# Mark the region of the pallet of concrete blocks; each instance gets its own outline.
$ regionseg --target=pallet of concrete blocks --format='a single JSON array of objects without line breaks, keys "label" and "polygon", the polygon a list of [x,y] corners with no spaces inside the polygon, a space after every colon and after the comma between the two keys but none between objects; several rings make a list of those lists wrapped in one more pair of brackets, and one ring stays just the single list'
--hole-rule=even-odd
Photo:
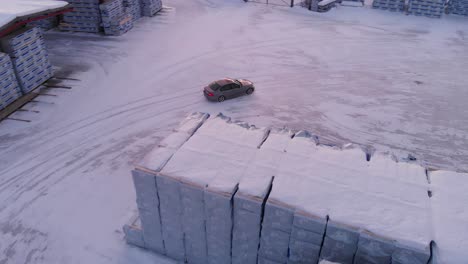
[{"label": "pallet of concrete blocks", "polygon": [[58,26],[58,19],[55,15],[54,17],[51,17],[35,21],[32,22],[27,25],[31,26],[35,26],[40,28],[45,31],[52,29]]},{"label": "pallet of concrete blocks", "polygon": [[3,109],[20,97],[22,95],[20,87],[19,87],[10,57],[4,53],[0,53],[0,110]]},{"label": "pallet of concrete blocks", "polygon": [[374,0],[372,4],[372,8],[377,9],[386,10],[396,12],[403,12],[405,8],[405,0]]},{"label": "pallet of concrete blocks", "polygon": [[126,14],[128,14],[132,16],[133,22],[141,18],[142,14],[141,5],[140,0],[123,0],[123,4],[124,8]]},{"label": "pallet of concrete blocks", "polygon": [[40,29],[36,27],[26,27],[1,39],[0,40],[0,47],[11,57],[15,72],[22,91],[23,93],[27,93],[34,89],[52,77],[53,73],[52,68]]},{"label": "pallet of concrete blocks", "polygon": [[451,14],[459,15],[464,16],[468,16],[468,0],[450,0],[448,3],[448,12]]},{"label": "pallet of concrete blocks", "polygon": [[191,263],[245,263],[249,264],[314,263],[323,260],[346,264],[375,263],[412,264],[426,263],[430,256],[429,246],[431,239],[431,208],[427,192],[428,184],[424,168],[412,163],[398,162],[386,153],[375,153],[370,158],[358,147],[351,145],[336,147],[319,144],[319,139],[304,131],[294,133],[288,130],[258,128],[242,122],[236,122],[222,115],[208,118],[207,114],[193,113],[176,130],[145,157],[132,173],[137,196],[138,215],[124,229],[128,243],[153,250],[176,260]]},{"label": "pallet of concrete blocks", "polygon": [[157,13],[162,9],[162,1],[160,0],[141,0],[141,5],[142,15],[150,17],[155,15]]},{"label": "pallet of concrete blocks", "polygon": [[101,31],[101,16],[99,6],[100,0],[70,0],[68,1],[73,7],[73,11],[63,14],[63,19],[59,26],[59,29],[65,31],[85,32],[92,33],[97,33]]},{"label": "pallet of concrete blocks", "polygon": [[435,18],[440,18],[442,15],[445,9],[445,0],[409,0],[408,8],[407,13],[410,14],[419,16],[423,16]]},{"label": "pallet of concrete blocks", "polygon": [[133,23],[132,16],[124,12],[124,8],[122,0],[111,0],[107,1],[100,5],[100,7],[102,18],[102,24],[106,35],[113,35],[118,36],[123,34],[127,32],[133,28]]}]

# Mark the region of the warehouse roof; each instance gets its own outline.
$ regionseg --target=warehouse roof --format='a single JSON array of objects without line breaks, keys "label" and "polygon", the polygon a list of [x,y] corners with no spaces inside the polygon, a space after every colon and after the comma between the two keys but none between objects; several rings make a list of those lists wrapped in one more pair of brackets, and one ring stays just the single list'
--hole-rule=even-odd
[{"label": "warehouse roof", "polygon": [[0,0],[0,37],[12,31],[16,28],[29,22],[60,14],[71,8],[68,2],[64,1],[40,0]]}]

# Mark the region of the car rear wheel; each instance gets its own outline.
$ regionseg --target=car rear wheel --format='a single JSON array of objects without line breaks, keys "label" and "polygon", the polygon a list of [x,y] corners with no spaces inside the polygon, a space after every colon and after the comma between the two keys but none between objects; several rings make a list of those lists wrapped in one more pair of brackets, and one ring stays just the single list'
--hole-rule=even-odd
[{"label": "car rear wheel", "polygon": [[222,102],[226,99],[225,98],[224,96],[220,96],[219,98],[218,96],[218,102]]},{"label": "car rear wheel", "polygon": [[254,89],[252,88],[250,88],[246,90],[246,94],[250,95],[251,94],[253,93]]}]

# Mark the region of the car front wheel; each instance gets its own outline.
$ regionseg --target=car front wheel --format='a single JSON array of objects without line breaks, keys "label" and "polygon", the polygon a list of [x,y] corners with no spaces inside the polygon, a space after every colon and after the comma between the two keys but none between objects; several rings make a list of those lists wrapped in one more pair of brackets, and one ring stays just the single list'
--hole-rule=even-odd
[{"label": "car front wheel", "polygon": [[224,96],[220,96],[219,98],[218,96],[218,102],[222,102],[226,99],[225,98]]},{"label": "car front wheel", "polygon": [[250,88],[246,90],[246,94],[250,95],[251,94],[253,93],[254,89],[252,88]]}]

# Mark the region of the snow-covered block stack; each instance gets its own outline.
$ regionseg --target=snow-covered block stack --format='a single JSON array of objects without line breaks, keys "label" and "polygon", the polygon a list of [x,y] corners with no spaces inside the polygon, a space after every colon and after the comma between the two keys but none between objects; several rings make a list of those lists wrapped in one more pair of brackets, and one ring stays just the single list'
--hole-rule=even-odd
[{"label": "snow-covered block stack", "polygon": [[150,17],[153,16],[162,9],[162,1],[160,0],[141,0],[141,5],[142,15]]},{"label": "snow-covered block stack", "polygon": [[468,16],[468,0],[450,0],[448,3],[448,10],[450,14],[462,15],[463,16]]},{"label": "snow-covered block stack", "polygon": [[[176,260],[191,263],[288,263],[292,264],[328,261],[344,264],[366,263],[418,264],[427,263],[431,255],[429,246],[433,236],[433,211],[425,169],[414,163],[403,162],[385,153],[366,154],[356,146],[331,147],[319,144],[317,138],[304,131],[293,133],[288,130],[262,129],[240,122],[235,122],[222,115],[210,118],[206,115],[197,113],[190,116],[137,166],[133,173],[139,215],[124,228],[128,242],[166,255]],[[456,240],[447,239],[440,230],[443,249],[447,250]],[[444,219],[440,221],[440,228],[445,224],[460,224],[468,213],[455,221]],[[441,248],[441,256],[449,253]]]},{"label": "snow-covered block stack", "polygon": [[132,15],[125,12],[122,0],[109,0],[100,5],[100,7],[102,18],[102,24],[106,35],[113,35],[118,36],[123,34],[127,32],[133,28],[133,24]]},{"label": "snow-covered block stack", "polygon": [[323,0],[319,2],[318,1],[317,11],[320,12],[326,12],[328,11],[335,6],[338,1],[339,0]]},{"label": "snow-covered block stack", "polygon": [[0,110],[3,109],[13,102],[22,95],[21,91],[19,86],[14,72],[13,65],[8,55],[4,53],[0,53]]},{"label": "snow-covered block stack", "polygon": [[234,203],[233,214],[234,218],[233,227],[232,250],[232,263],[238,264],[242,263],[249,264],[253,264],[257,263],[257,258],[258,248],[260,244],[260,232],[263,219],[264,205],[270,192],[271,186],[277,167],[285,154],[285,150],[293,135],[292,131],[286,130],[272,130],[265,141],[258,150],[250,163],[244,172],[244,177],[240,178],[238,190],[234,197]]},{"label": "snow-covered block stack", "polygon": [[97,33],[101,31],[101,16],[100,12],[99,7],[100,0],[67,0],[73,7],[73,12],[68,12],[63,15],[63,21],[59,24],[59,29],[66,31],[86,32],[91,33]]},{"label": "snow-covered block stack", "polygon": [[445,7],[445,0],[409,0],[408,9],[408,14],[437,18],[441,17],[444,11]]},{"label": "snow-covered block stack", "polygon": [[372,4],[372,8],[377,9],[392,11],[397,12],[403,12],[405,8],[405,0],[374,0]]},{"label": "snow-covered block stack", "polygon": [[132,16],[133,22],[141,18],[142,14],[141,5],[141,1],[139,0],[123,0],[123,4],[125,12],[126,13]]},{"label": "snow-covered block stack", "polygon": [[[189,263],[230,263],[231,257],[232,207],[232,200],[240,178],[247,165],[254,155],[258,147],[264,140],[267,130],[255,128],[244,123],[231,122],[229,118],[220,115],[205,122],[203,126],[178,150],[162,170],[159,178],[157,176],[159,196],[161,200],[165,198],[172,201],[167,192],[161,193],[159,186],[160,179],[177,186],[180,196],[180,205],[172,205],[164,211],[161,205],[161,218],[163,222],[163,237],[166,244],[173,229],[165,229],[164,218],[171,219],[176,218],[174,207],[180,207],[182,232],[178,237],[185,237],[185,257]],[[171,241],[175,244],[178,241]]]},{"label": "snow-covered block stack", "polygon": [[[186,118],[174,132],[160,143],[158,147],[148,154],[132,173],[137,196],[137,203],[139,214],[139,223],[141,223],[141,228],[134,224],[136,220],[131,220],[131,223],[126,225],[124,229],[128,243],[143,247],[159,253],[168,255],[176,259],[184,259],[184,253],[183,244],[178,236],[181,232],[180,218],[177,213],[173,224],[167,217],[169,213],[163,210],[169,210],[173,213],[181,207],[171,208],[171,204],[180,205],[179,198],[178,192],[174,192],[174,201],[169,198],[172,192],[177,185],[172,184],[164,179],[155,180],[161,170],[166,164],[172,156],[193,134],[203,123],[208,118],[208,114],[197,113],[193,113]],[[165,245],[163,243],[163,235],[162,226],[163,222],[166,229],[170,229],[173,225],[176,228],[173,233],[165,231],[166,238]],[[143,246],[139,241],[140,233],[143,240]],[[158,191],[157,182],[159,184],[160,194]],[[158,198],[162,195],[161,199]]]},{"label": "snow-covered block stack", "polygon": [[29,23],[30,26],[35,26],[40,28],[43,30],[49,30],[58,26],[58,19],[55,15],[54,17],[50,17],[48,18],[42,19]]},{"label": "snow-covered block stack", "polygon": [[52,68],[40,29],[36,27],[26,27],[1,39],[0,40],[0,45],[3,50],[8,53],[12,60],[17,78],[23,93],[27,93],[34,89],[52,77],[53,73]]}]

